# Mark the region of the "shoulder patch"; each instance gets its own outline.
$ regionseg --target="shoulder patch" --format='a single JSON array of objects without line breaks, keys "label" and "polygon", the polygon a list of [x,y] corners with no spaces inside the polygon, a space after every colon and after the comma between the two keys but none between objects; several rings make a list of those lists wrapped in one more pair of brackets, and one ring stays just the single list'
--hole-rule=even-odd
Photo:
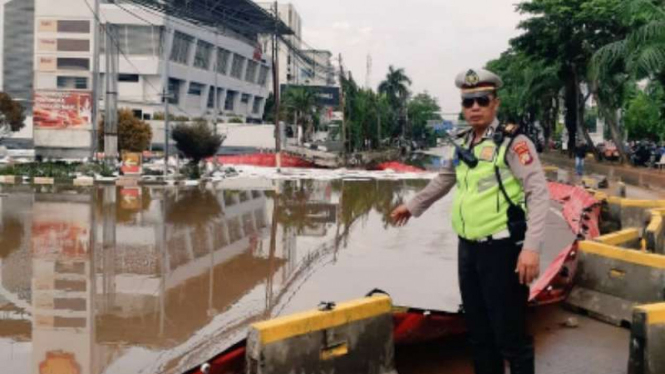
[{"label": "shoulder patch", "polygon": [[516,154],[521,164],[526,166],[531,164],[535,160],[528,145],[526,141],[522,140],[513,145],[512,149]]}]

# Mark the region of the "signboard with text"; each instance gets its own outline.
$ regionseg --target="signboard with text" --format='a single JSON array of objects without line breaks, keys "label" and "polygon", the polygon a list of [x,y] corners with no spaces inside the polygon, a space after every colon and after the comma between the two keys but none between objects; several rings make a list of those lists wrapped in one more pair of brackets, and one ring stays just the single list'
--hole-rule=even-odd
[{"label": "signboard with text", "polygon": [[73,129],[84,128],[91,124],[92,106],[91,92],[50,91],[36,91],[34,95],[34,127],[37,129]]},{"label": "signboard with text", "polygon": [[340,104],[340,88],[332,86],[314,86],[292,85],[281,85],[281,94],[283,98],[289,90],[296,88],[311,90],[314,92],[318,100],[319,105],[327,107],[338,107]]}]

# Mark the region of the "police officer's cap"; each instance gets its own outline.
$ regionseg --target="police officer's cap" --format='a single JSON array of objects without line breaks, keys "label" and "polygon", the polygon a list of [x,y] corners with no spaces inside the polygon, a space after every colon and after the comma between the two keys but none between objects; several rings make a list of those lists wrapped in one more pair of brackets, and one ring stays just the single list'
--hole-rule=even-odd
[{"label": "police officer's cap", "polygon": [[495,91],[502,87],[503,85],[501,78],[492,72],[484,69],[470,69],[460,72],[457,76],[455,82],[457,87],[461,89],[462,97],[465,98],[471,98],[485,95],[489,92]]}]

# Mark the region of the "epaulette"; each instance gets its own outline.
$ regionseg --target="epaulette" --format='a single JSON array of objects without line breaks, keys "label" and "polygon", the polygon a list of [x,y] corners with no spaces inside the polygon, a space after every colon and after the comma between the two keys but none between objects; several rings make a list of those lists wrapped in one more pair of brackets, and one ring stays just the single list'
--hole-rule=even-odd
[{"label": "epaulette", "polygon": [[503,126],[503,130],[504,134],[505,135],[509,137],[515,137],[520,134],[521,126],[517,125],[517,124],[510,123]]},{"label": "epaulette", "polygon": [[470,134],[473,129],[472,128],[468,128],[466,129],[460,130],[455,132],[453,135],[454,138],[459,139],[466,137],[469,133]]},{"label": "epaulette", "polygon": [[510,139],[510,144],[520,133],[521,129],[519,125],[511,123],[507,124],[503,124],[499,125],[497,130],[493,136],[494,142],[499,146],[503,143],[506,138]]}]

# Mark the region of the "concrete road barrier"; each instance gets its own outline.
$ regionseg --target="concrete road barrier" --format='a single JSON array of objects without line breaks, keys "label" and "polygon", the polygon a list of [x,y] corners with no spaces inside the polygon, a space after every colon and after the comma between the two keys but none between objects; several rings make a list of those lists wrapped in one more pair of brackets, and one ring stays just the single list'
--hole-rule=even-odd
[{"label": "concrete road barrier", "polygon": [[54,185],[55,181],[54,178],[42,177],[34,177],[33,182],[36,185]]},{"label": "concrete road barrier", "polygon": [[255,324],[250,327],[247,342],[247,374],[279,374],[290,373],[309,374],[320,373],[341,374],[352,373],[375,374],[397,374],[394,363],[393,322],[391,301],[389,297],[381,295],[341,304],[327,309],[307,312]]},{"label": "concrete road barrier", "polygon": [[665,256],[622,248],[602,243],[591,241],[584,241],[579,243],[579,260],[575,280],[575,285],[566,302],[571,307],[588,312],[593,316],[613,324],[620,325],[624,323],[631,324],[633,307],[638,305],[665,301]]},{"label": "concrete road barrier", "polygon": [[0,176],[0,184],[15,184],[16,182],[16,177],[12,175],[6,175],[4,176]]},{"label": "concrete road barrier", "polygon": [[665,373],[665,303],[646,305],[636,307],[633,312],[633,322],[631,328],[631,335],[630,352],[628,370],[628,374],[658,374]]},{"label": "concrete road barrier", "polygon": [[639,248],[641,239],[640,234],[640,230],[636,228],[630,228],[604,235],[599,237],[594,240],[597,242],[612,246],[633,249]]},{"label": "concrete road barrier", "polygon": [[665,216],[665,208],[652,210],[652,217],[650,222],[646,229],[645,234],[646,246],[648,251],[662,255],[665,255],[665,224],[664,220]]}]

